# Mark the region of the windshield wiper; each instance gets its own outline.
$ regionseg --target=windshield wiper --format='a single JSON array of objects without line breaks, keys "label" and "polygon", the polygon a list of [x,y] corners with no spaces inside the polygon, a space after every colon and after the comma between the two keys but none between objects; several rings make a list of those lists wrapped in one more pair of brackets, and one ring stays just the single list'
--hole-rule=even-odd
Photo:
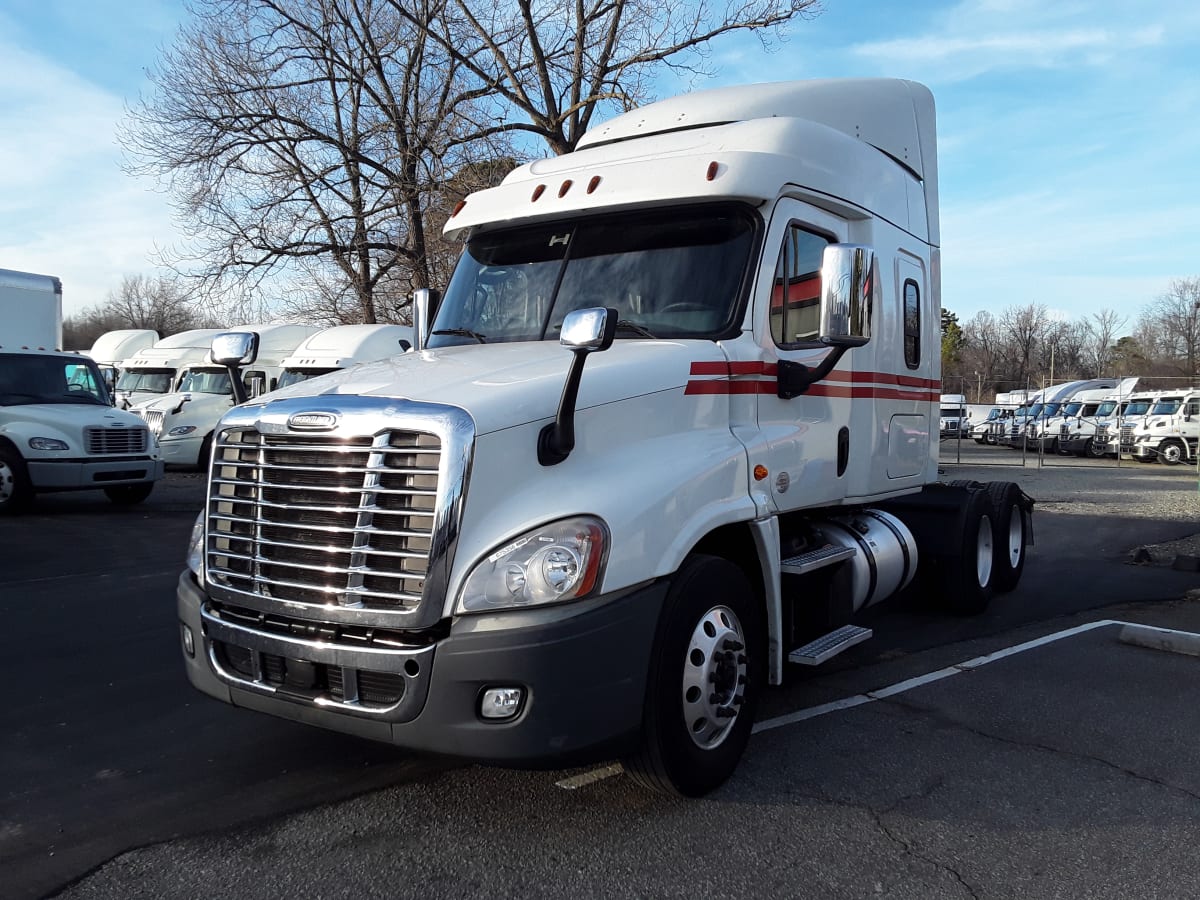
[{"label": "windshield wiper", "polygon": [[657,336],[639,324],[630,320],[621,319],[617,323],[617,330],[625,329],[633,332],[641,336],[657,340]]},{"label": "windshield wiper", "polygon": [[432,335],[444,335],[468,337],[475,339],[480,344],[486,343],[486,336],[482,334],[468,329],[456,328],[452,329],[439,329],[431,332]]}]

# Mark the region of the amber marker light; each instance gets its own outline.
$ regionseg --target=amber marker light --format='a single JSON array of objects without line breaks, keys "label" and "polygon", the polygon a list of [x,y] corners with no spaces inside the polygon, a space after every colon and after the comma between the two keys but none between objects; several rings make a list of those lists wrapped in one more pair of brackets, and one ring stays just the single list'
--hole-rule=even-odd
[{"label": "amber marker light", "polygon": [[451,218],[455,217],[466,205],[466,200],[464,199],[457,202],[451,214]]},{"label": "amber marker light", "polygon": [[753,474],[755,480],[760,481],[765,480],[769,475],[768,469],[760,464],[754,467]]},{"label": "amber marker light", "polygon": [[591,178],[588,184],[586,191],[587,194],[592,194],[598,187],[601,182],[601,177],[597,175]]},{"label": "amber marker light", "polygon": [[711,161],[708,167],[706,175],[706,180],[710,182],[714,180],[719,170],[719,163],[716,161]]},{"label": "amber marker light", "polygon": [[545,184],[539,184],[534,190],[531,198],[531,202],[535,202],[541,197],[545,190]]},{"label": "amber marker light", "polygon": [[561,185],[558,193],[558,197],[561,198],[565,196],[571,187],[573,183],[571,180],[565,180]]}]

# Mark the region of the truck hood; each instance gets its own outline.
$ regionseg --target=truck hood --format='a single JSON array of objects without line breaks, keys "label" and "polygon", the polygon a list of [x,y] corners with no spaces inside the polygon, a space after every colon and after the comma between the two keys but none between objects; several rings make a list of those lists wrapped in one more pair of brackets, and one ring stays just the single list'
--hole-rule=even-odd
[{"label": "truck hood", "polygon": [[[183,404],[180,415],[186,415],[190,410],[201,411],[221,410],[213,415],[214,422],[219,415],[232,406],[232,399],[229,395],[218,394],[192,393],[190,400]],[[160,411],[169,415],[181,402],[187,394],[181,393],[161,395],[156,399],[134,404],[133,409],[143,411]]]},{"label": "truck hood", "polygon": [[84,427],[144,427],[144,422],[138,417],[130,413],[110,407],[93,404],[69,404],[35,404],[0,407],[0,420],[7,422],[20,422],[27,426],[40,426],[46,432],[44,436],[52,437],[59,433],[68,434],[74,433],[79,434]]},{"label": "truck hood", "polygon": [[[458,346],[410,353],[325,375],[271,393],[254,402],[265,403],[275,399],[359,395],[438,403],[462,408],[473,417],[478,435],[555,416],[573,354],[555,341]],[[689,382],[695,362],[725,363],[721,347],[711,341],[619,340],[607,351],[591,354],[584,370],[576,407],[580,410],[640,395],[682,388]]]}]

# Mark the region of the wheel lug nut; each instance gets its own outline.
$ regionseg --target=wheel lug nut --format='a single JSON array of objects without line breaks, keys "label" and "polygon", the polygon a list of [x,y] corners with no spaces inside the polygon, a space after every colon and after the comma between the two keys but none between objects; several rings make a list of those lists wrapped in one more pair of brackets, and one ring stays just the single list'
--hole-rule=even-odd
[{"label": "wheel lug nut", "polygon": [[736,652],[740,651],[744,649],[744,645],[738,641],[726,641],[724,646],[728,650]]},{"label": "wheel lug nut", "polygon": [[737,715],[735,710],[729,707],[722,707],[716,710],[716,716],[719,718],[731,718]]}]

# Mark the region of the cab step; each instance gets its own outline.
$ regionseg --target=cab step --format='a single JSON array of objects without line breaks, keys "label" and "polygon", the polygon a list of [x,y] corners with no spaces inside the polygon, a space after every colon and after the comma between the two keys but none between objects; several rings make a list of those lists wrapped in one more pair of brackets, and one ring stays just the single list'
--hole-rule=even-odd
[{"label": "cab step", "polygon": [[853,625],[845,625],[789,652],[788,657],[789,662],[813,666],[821,664],[839,653],[872,637],[873,633],[871,629]]},{"label": "cab step", "polygon": [[856,552],[854,548],[826,544],[826,545],[796,556],[782,560],[780,566],[781,572],[785,574],[802,575],[823,567],[835,564],[854,556]]}]

